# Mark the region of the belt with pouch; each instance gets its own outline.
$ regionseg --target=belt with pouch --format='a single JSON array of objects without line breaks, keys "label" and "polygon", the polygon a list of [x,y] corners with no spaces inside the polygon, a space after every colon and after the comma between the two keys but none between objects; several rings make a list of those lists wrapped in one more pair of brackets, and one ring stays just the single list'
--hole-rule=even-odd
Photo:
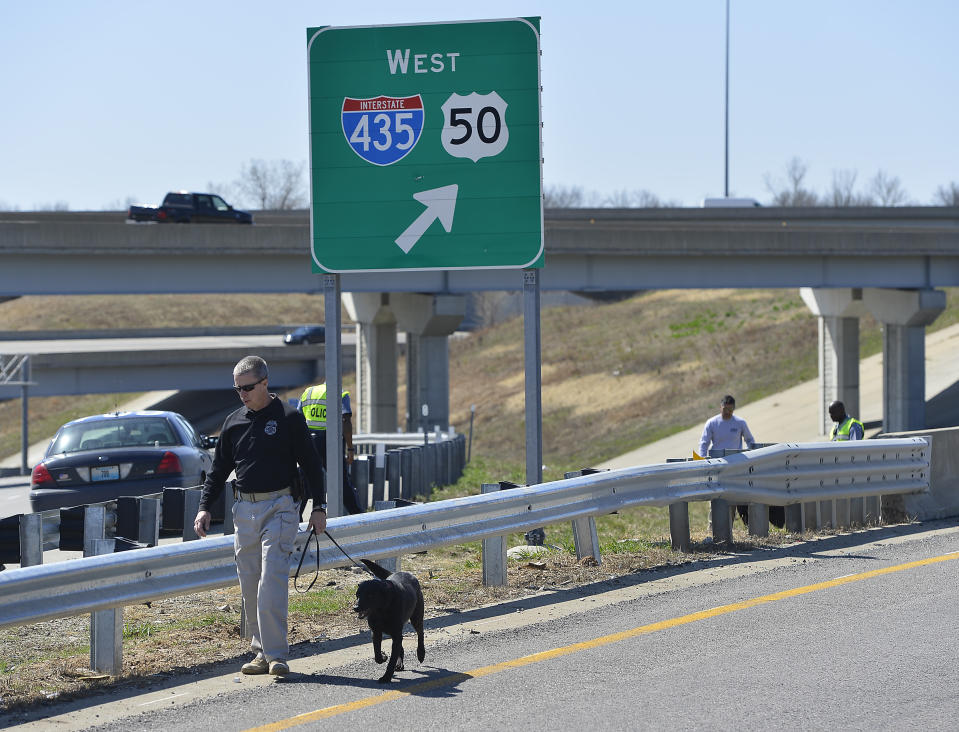
[{"label": "belt with pouch", "polygon": [[272,500],[281,496],[292,495],[291,487],[285,487],[280,490],[260,492],[248,492],[238,491],[239,500],[254,502],[260,502],[268,500]]}]

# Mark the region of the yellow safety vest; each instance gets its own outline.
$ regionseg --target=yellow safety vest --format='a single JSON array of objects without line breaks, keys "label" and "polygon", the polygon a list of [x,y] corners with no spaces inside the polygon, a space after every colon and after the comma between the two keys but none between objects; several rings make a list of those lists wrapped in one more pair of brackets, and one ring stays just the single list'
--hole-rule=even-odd
[{"label": "yellow safety vest", "polygon": [[[308,387],[300,397],[300,407],[308,426],[312,430],[326,430],[326,383],[320,385]],[[347,397],[350,393],[343,390],[342,397]]]},{"label": "yellow safety vest", "polygon": [[854,418],[847,416],[847,419],[840,425],[834,425],[830,437],[830,441],[848,441],[850,438],[850,431],[853,424],[858,424],[864,435],[864,427],[862,422]]}]

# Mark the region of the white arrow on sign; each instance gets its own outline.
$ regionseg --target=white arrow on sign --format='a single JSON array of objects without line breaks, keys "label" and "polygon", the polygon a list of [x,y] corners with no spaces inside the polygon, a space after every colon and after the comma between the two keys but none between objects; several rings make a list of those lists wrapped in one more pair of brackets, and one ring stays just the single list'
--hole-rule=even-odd
[{"label": "white arrow on sign", "polygon": [[448,234],[451,230],[458,189],[458,185],[454,184],[412,194],[415,199],[427,207],[394,242],[407,254],[415,245],[435,219],[439,219]]}]

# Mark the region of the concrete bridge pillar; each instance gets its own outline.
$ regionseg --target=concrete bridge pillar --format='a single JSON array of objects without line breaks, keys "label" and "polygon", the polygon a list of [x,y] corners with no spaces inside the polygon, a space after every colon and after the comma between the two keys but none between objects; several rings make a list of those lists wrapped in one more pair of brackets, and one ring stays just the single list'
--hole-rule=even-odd
[{"label": "concrete bridge pillar", "polygon": [[925,326],[931,324],[945,308],[946,300],[945,291],[930,289],[915,290],[867,288],[863,290],[863,301],[875,318],[883,324],[883,432],[900,432],[925,428]]},{"label": "concrete bridge pillar", "polygon": [[354,397],[354,430],[358,432],[395,432],[398,426],[397,409],[397,321],[391,309],[389,293],[344,293],[341,300],[350,317],[357,325],[356,362],[356,393]]},{"label": "concrete bridge pillar", "polygon": [[858,416],[860,411],[859,352],[859,318],[866,313],[861,288],[806,288],[800,290],[801,297],[812,312],[819,317],[819,433],[826,436],[831,430],[832,422],[828,414],[828,404],[838,399],[844,403],[849,414]]},{"label": "concrete bridge pillar", "polygon": [[[414,431],[421,427],[426,431],[438,424],[443,430],[449,428],[449,362],[448,339],[465,317],[465,297],[461,295],[428,295],[409,293],[392,293],[390,303],[397,320],[397,327],[407,333],[407,431]],[[428,416],[423,415],[424,404],[428,410]]]}]

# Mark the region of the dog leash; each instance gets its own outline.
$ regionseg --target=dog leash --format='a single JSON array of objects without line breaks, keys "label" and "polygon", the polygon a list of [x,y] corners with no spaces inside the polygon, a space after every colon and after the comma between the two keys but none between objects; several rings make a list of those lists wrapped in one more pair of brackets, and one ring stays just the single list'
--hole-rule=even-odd
[{"label": "dog leash", "polygon": [[[319,551],[318,538],[315,531],[315,527],[311,527],[310,533],[304,545],[294,578],[294,587],[297,592],[302,594],[308,592],[313,586],[318,579],[319,567]],[[297,583],[304,559],[311,539],[314,540],[316,548],[316,567],[313,579],[309,585],[304,589],[300,590]],[[355,566],[359,567],[370,574],[372,576],[376,577],[369,568],[359,563],[349,555],[329,533],[325,529],[324,533],[331,541],[351,562]]]},{"label": "dog leash", "polygon": [[359,563],[348,554],[328,532],[326,529],[324,533],[331,541],[353,564],[375,577],[374,572],[364,565]]}]

